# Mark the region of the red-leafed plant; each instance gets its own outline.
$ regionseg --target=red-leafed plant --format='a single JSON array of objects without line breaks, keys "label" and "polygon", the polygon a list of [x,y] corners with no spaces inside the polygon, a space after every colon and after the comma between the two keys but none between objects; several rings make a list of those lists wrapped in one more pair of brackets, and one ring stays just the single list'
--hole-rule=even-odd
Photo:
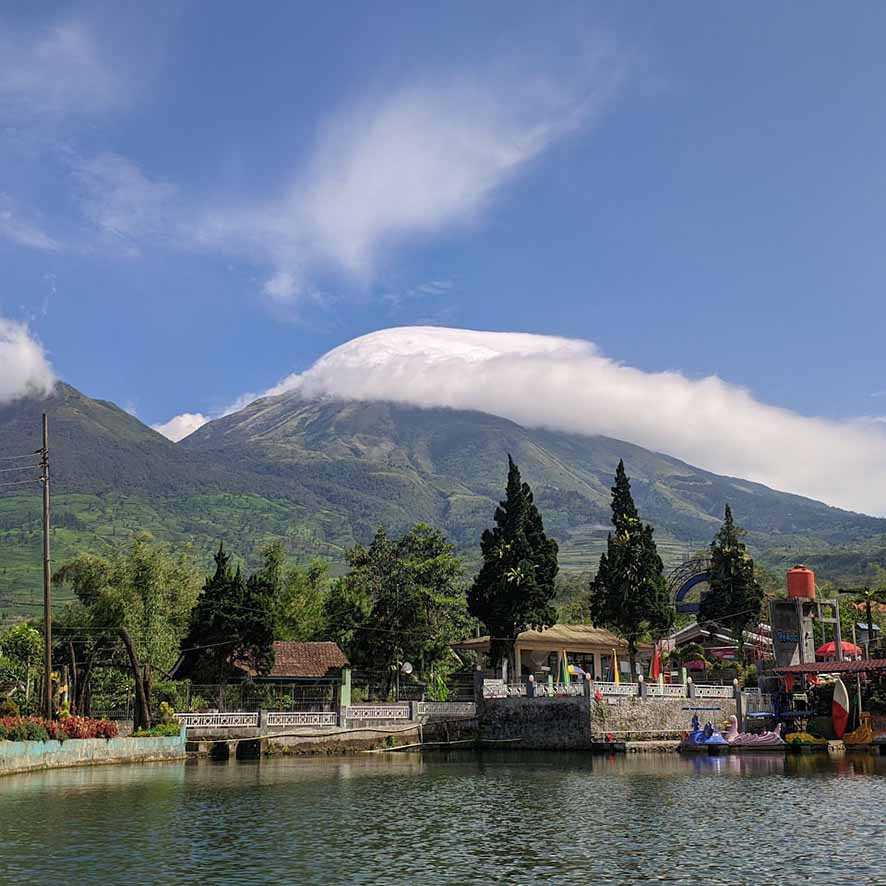
[{"label": "red-leafed plant", "polygon": [[10,717],[0,718],[0,740],[22,741],[55,739],[61,741],[68,739],[99,738],[109,739],[118,736],[118,726],[112,721],[70,716],[57,720],[47,720],[37,717]]}]

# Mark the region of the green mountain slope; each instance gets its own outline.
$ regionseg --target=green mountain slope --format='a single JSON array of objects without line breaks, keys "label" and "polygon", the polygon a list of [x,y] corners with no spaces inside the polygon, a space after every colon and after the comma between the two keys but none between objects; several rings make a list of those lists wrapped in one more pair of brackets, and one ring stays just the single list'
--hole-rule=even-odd
[{"label": "green mountain slope", "polygon": [[[701,471],[675,459],[617,440],[527,429],[505,419],[480,413],[398,406],[393,404],[303,400],[291,395],[259,400],[235,414],[210,423],[181,443],[175,445],[111,403],[90,399],[70,386],[62,385],[45,401],[22,400],[0,408],[0,455],[28,454],[40,446],[40,413],[49,413],[53,487],[53,559],[57,563],[83,549],[107,551],[143,528],[174,543],[190,542],[206,562],[219,537],[249,560],[269,537],[284,537],[294,556],[324,555],[340,563],[345,547],[369,537],[380,522],[397,531],[423,520],[444,528],[470,562],[476,558],[479,533],[489,523],[504,483],[506,454],[511,453],[534,488],[549,530],[560,540],[564,568],[591,568],[603,547],[608,526],[609,487],[619,457],[624,457],[642,515],[655,524],[662,555],[670,563],[711,540],[727,500],[749,533],[749,542],[759,557],[775,567],[803,557],[838,565],[845,575],[856,561],[868,569],[886,543],[886,522],[750,483]],[[0,488],[0,609],[36,607],[40,583],[40,500],[37,486]]]},{"label": "green mountain slope", "polygon": [[480,413],[439,409],[422,409],[385,403],[305,401],[293,394],[257,401],[241,411],[208,424],[180,444],[185,450],[232,463],[245,463],[277,478],[281,489],[302,494],[347,514],[356,535],[363,537],[381,520],[398,529],[420,518],[442,525],[460,546],[475,546],[479,528],[485,526],[501,493],[506,452],[512,454],[535,489],[548,526],[560,540],[567,564],[588,566],[602,547],[609,520],[609,489],[618,459],[624,457],[641,512],[657,526],[659,541],[681,551],[707,544],[718,525],[727,500],[744,524],[757,551],[779,546],[787,551],[810,542],[823,547],[882,536],[886,521],[843,511],[803,497],[774,491],[764,486],[699,470],[678,460],[614,439],[527,429],[505,419]]}]

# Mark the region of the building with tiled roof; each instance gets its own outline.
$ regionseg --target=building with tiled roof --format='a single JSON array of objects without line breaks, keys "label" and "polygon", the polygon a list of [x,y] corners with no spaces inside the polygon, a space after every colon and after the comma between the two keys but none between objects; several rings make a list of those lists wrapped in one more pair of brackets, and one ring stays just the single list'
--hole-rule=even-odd
[{"label": "building with tiled roof", "polygon": [[[274,641],[274,663],[269,673],[265,675],[258,674],[249,664],[239,661],[230,661],[231,671],[227,682],[247,681],[257,683],[295,684],[341,683],[343,669],[350,669],[350,663],[336,643],[330,641],[310,642],[288,641]],[[174,668],[171,676],[175,679],[189,678],[199,660],[200,650],[191,650],[180,657]]]},{"label": "building with tiled roof", "polygon": [[268,675],[258,675],[249,667],[235,662],[234,667],[256,681],[289,682],[306,681],[315,682],[327,680],[340,681],[342,669],[350,667],[349,661],[336,643],[330,641],[310,642],[288,641],[275,641],[273,645],[274,653],[274,664]]}]

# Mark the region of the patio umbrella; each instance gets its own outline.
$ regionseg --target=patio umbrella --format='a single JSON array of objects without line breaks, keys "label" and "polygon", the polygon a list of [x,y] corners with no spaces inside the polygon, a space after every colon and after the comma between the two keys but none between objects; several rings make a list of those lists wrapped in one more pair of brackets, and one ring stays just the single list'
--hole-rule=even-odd
[{"label": "patio umbrella", "polygon": [[[836,645],[835,641],[829,641],[816,649],[816,655],[823,657],[836,657]],[[854,644],[848,641],[841,641],[842,650],[844,654],[856,656],[860,656],[862,652],[861,648]]]}]

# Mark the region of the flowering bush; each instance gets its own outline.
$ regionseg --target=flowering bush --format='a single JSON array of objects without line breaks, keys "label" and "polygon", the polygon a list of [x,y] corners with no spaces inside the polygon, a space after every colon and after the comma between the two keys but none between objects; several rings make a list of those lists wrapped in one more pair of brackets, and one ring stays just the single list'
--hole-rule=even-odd
[{"label": "flowering bush", "polygon": [[71,738],[112,738],[118,735],[117,725],[110,721],[93,719],[82,717],[68,717],[58,720],[49,721],[38,717],[0,717],[0,740],[21,741],[44,741],[51,738],[61,741]]},{"label": "flowering bush", "polygon": [[112,738],[118,736],[118,727],[113,721],[99,720],[76,716],[69,716],[56,722],[67,738]]},{"label": "flowering bush", "polygon": [[50,737],[47,730],[39,719],[10,716],[0,718],[0,739],[12,741],[45,741]]}]

